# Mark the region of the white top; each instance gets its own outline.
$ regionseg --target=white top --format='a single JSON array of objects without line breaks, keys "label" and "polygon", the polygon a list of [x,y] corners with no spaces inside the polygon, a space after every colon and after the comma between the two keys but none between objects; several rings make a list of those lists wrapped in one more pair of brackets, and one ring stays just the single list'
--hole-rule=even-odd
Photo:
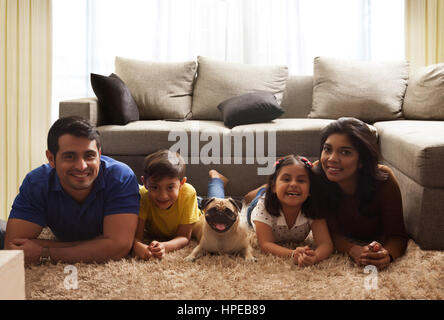
[{"label": "white top", "polygon": [[304,241],[310,232],[311,228],[312,219],[308,218],[300,211],[295,222],[293,226],[289,229],[284,215],[281,209],[280,212],[280,216],[276,217],[269,214],[265,207],[264,202],[265,196],[262,196],[253,210],[251,214],[251,220],[254,230],[255,228],[254,221],[259,221],[264,223],[268,225],[272,228],[272,233],[274,238],[276,242],[300,242]]}]

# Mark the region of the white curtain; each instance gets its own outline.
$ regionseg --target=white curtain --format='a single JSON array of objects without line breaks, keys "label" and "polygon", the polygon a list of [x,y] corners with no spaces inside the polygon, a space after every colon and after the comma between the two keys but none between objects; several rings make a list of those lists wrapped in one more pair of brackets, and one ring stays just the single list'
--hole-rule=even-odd
[{"label": "white curtain", "polygon": [[312,74],[313,58],[320,55],[369,60],[404,59],[404,0],[206,0],[56,0],[54,4],[54,117],[56,119],[59,100],[93,95],[89,81],[89,73],[109,74],[114,71],[114,56],[154,61],[178,61],[195,60],[198,55],[220,60],[253,64],[283,64],[288,66],[290,74]]}]

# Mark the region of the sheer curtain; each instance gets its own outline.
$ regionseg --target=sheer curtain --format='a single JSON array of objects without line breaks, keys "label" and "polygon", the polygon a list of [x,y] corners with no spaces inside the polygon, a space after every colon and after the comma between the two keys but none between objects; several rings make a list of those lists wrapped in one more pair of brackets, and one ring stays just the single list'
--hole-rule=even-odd
[{"label": "sheer curtain", "polygon": [[178,61],[195,60],[198,55],[220,60],[253,64],[284,64],[288,66],[290,74],[312,74],[313,58],[320,55],[367,60],[404,59],[404,0],[381,1],[377,0],[164,0],[56,0],[54,4],[54,107],[53,119],[57,118],[58,101],[66,99],[93,95],[89,81],[89,73],[109,74],[114,71],[114,57],[118,56],[153,61]]},{"label": "sheer curtain", "polygon": [[52,44],[51,33],[51,0],[0,0],[0,150],[0,218],[6,219],[24,177],[29,171],[46,162],[45,152],[46,148],[46,136],[50,125],[52,60],[51,55]]},{"label": "sheer curtain", "polygon": [[432,64],[440,63],[444,62],[444,0],[406,0],[406,48],[407,56],[411,63],[410,71],[413,72],[418,68]]}]

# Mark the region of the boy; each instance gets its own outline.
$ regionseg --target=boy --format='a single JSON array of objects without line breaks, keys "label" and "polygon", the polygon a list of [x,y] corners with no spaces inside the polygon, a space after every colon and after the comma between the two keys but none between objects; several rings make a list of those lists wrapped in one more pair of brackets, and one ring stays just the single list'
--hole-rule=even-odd
[{"label": "boy", "polygon": [[[196,191],[190,184],[186,183],[184,159],[178,154],[163,149],[147,156],[144,163],[144,174],[141,178],[143,185],[140,189],[141,200],[138,224],[133,247],[133,253],[138,257],[146,260],[152,257],[161,259],[166,253],[183,248],[189,243],[192,231],[192,225],[199,220],[201,213],[198,207]],[[148,245],[142,243],[145,229],[151,238],[166,240],[162,241],[154,240]]]}]

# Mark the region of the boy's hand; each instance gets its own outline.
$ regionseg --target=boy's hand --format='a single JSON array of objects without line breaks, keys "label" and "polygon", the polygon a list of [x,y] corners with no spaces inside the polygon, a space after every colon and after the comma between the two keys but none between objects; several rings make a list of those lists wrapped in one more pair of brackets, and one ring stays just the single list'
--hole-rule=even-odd
[{"label": "boy's hand", "polygon": [[138,241],[135,241],[133,251],[136,257],[138,257],[142,259],[147,260],[151,258],[153,254],[152,253],[149,248],[149,246],[142,243]]},{"label": "boy's hand", "polygon": [[316,261],[316,252],[312,250],[307,247],[306,246],[304,252],[299,255],[298,260],[298,266],[301,267],[305,267],[307,266],[314,265]]},{"label": "boy's hand", "polygon": [[149,246],[149,249],[154,257],[159,258],[157,259],[162,259],[165,254],[165,245],[161,242],[154,240],[154,242],[153,240]]}]

